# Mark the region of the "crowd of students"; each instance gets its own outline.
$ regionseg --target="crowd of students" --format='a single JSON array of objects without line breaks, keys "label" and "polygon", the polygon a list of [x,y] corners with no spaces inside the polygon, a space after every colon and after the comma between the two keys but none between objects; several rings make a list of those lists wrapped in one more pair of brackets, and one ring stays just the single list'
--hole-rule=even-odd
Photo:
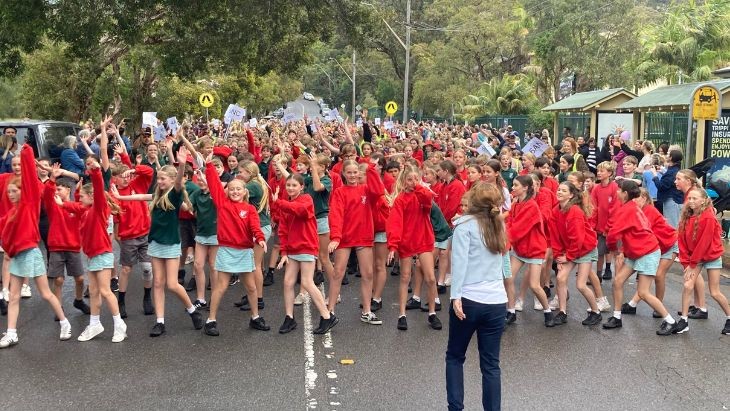
[{"label": "crowd of students", "polygon": [[[534,296],[534,309],[544,311],[544,326],[554,327],[568,322],[568,281],[573,270],[588,313],[583,325],[619,329],[624,315],[635,314],[638,302],[645,301],[663,321],[656,333],[663,336],[689,331],[688,319],[708,319],[701,270],[706,270],[710,293],[729,317],[721,333],[730,335],[730,307],[718,287],[723,246],[711,203],[692,170],[680,169],[681,151],[671,147],[656,155],[649,141],[630,148],[619,138],[609,138],[599,152],[594,141],[584,142],[567,137],[540,156],[520,152],[519,134],[509,129],[410,123],[387,130],[363,118],[360,125],[305,120],[286,124],[273,120],[252,128],[238,122],[224,132],[187,124],[157,142],[147,129],[131,142],[108,117],[95,127],[91,124],[79,139],[69,138],[67,150],[83,150],[84,163],[64,168],[48,159],[34,159],[32,147],[24,144],[17,155],[10,153],[10,171],[0,175],[0,211],[4,254],[1,309],[9,321],[0,348],[18,344],[19,301],[30,277],[60,323],[60,340],[70,339],[72,331],[60,301],[64,275],[75,278],[75,307],[91,317],[77,340],[86,342],[104,332],[100,317],[101,303],[106,304],[113,319],[113,343],[127,339],[127,291],[134,266],[140,265],[144,290],[141,311],[156,318],[149,333],[152,338],[165,334],[165,295],[174,296],[189,313],[194,328],[214,337],[220,333],[217,315],[225,291],[242,280],[245,291],[237,306],[250,313],[249,328],[270,331],[263,316],[265,288],[281,280],[285,310],[279,332],[285,334],[297,329],[295,307],[309,297],[320,315],[315,334],[324,334],[337,325],[341,286],[348,283],[347,273],[356,270],[360,279],[360,321],[373,325],[384,324],[378,315],[389,269],[398,278],[398,330],[408,330],[409,309],[427,312],[426,325],[439,331],[441,299],[451,285],[451,324],[463,314],[461,296],[505,295],[502,327],[516,322],[529,290]],[[663,304],[665,274],[677,257],[684,268],[684,291],[678,319]],[[495,270],[482,284],[470,269],[475,237],[497,257],[484,263]],[[626,303],[623,294],[624,282],[635,272],[638,276],[636,295]],[[450,242],[461,223],[469,225],[473,241]],[[613,309],[600,283],[613,278]],[[534,136],[550,143],[549,133],[544,131],[524,136],[523,143]],[[187,288],[185,262],[195,261]],[[84,274],[87,278],[89,305],[83,301]],[[481,143],[486,141],[495,154],[482,154]],[[120,257],[115,261],[112,241],[119,243]],[[670,187],[682,192],[679,198],[666,193]],[[45,258],[38,247],[41,239],[47,251]],[[475,285],[489,284],[486,292]],[[601,312],[611,313],[605,323]]]}]

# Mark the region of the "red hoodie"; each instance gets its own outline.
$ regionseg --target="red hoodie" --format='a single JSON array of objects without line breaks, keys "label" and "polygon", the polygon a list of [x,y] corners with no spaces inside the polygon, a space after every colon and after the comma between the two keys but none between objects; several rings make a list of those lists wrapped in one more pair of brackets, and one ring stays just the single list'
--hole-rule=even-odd
[{"label": "red hoodie", "polygon": [[63,204],[63,208],[68,211],[81,214],[81,218],[80,231],[82,248],[87,257],[92,258],[103,254],[112,252],[112,246],[110,237],[107,231],[109,216],[111,211],[106,199],[102,174],[100,169],[96,169],[89,172],[93,188],[93,206],[87,207],[80,203],[67,202]]},{"label": "red hoodie", "polygon": [[456,178],[454,178],[449,182],[443,184],[437,198],[437,205],[442,211],[446,220],[451,228],[453,228],[452,220],[454,216],[459,210],[461,203],[461,199],[466,192],[466,188],[464,184]]},{"label": "red hoodie", "polygon": [[558,188],[559,184],[553,177],[545,177],[542,182],[542,186],[546,187],[552,191],[554,193],[556,193]]},{"label": "red hoodie", "polygon": [[[290,200],[279,199],[276,203],[282,217],[278,229],[280,243],[281,255],[307,254],[317,256],[319,253],[319,240],[313,202],[312,197],[307,194],[300,194],[297,198]],[[293,233],[290,237],[289,233]]]},{"label": "red hoodie", "polygon": [[659,245],[657,240],[645,215],[634,201],[627,201],[616,209],[609,231],[606,237],[606,244],[609,251],[613,251],[617,249],[618,241],[622,242],[623,254],[628,258],[635,260],[659,249]]},{"label": "red hoodie", "polygon": [[367,168],[367,185],[345,185],[335,190],[331,196],[329,220],[331,241],[340,243],[337,249],[357,247],[372,247],[374,239],[374,228],[372,210],[372,206],[385,191],[382,181],[372,165]]},{"label": "red hoodie", "polygon": [[373,216],[374,232],[377,233],[382,232],[386,232],[386,224],[388,221],[391,207],[385,195],[381,195],[374,204],[372,210]]},{"label": "red hoodie", "polygon": [[[698,216],[689,216],[684,224],[680,224],[678,236],[679,253],[680,263],[685,267],[695,268],[699,263],[714,261],[723,255],[724,249],[721,238],[722,230],[714,214],[713,209],[708,207]],[[697,227],[694,226],[698,223]]]},{"label": "red hoodie", "polygon": [[56,182],[52,180],[48,180],[45,184],[43,195],[43,204],[48,216],[49,231],[46,244],[50,252],[59,252],[68,251],[77,253],[81,251],[81,241],[79,228],[81,224],[81,214],[67,210],[55,203]]},{"label": "red hoodie", "polygon": [[218,241],[221,246],[237,249],[252,249],[254,245],[254,238],[257,243],[264,240],[264,235],[261,230],[259,217],[256,208],[248,202],[234,202],[229,199],[220,181],[216,170],[212,163],[208,163],[205,172],[212,200],[216,207],[218,215],[217,234]]},{"label": "red hoodie", "polygon": [[[275,175],[272,179],[271,177],[267,182],[270,192],[273,193],[277,191],[277,187],[279,190],[279,195],[286,195],[285,185],[286,183],[286,178],[282,177],[283,178],[277,179]],[[279,210],[275,204],[270,204],[269,208],[270,216],[272,223],[278,224],[281,218]]]},{"label": "red hoodie", "polygon": [[512,207],[506,220],[508,236],[513,249],[517,255],[523,258],[535,258],[544,259],[547,247],[547,242],[543,227],[543,223],[538,204],[534,197],[524,201],[517,201],[512,203]]},{"label": "red hoodie", "polygon": [[[114,218],[115,224],[118,228],[118,235],[121,240],[125,240],[134,239],[148,234],[151,226],[151,219],[149,209],[146,201],[141,200],[137,201],[120,201],[119,205],[122,211]],[[117,187],[120,194],[122,195],[143,194],[148,192],[149,188],[152,183],[154,172],[151,167],[144,165],[134,166],[135,175],[125,188]]]},{"label": "red hoodie", "polygon": [[423,253],[433,251],[435,240],[430,214],[433,195],[431,191],[421,186],[416,186],[413,192],[401,192],[395,200],[388,219],[387,230],[387,238],[389,250],[398,252],[399,258],[406,258]]},{"label": "red hoodie", "polygon": [[591,192],[591,197],[595,207],[595,229],[598,234],[606,236],[609,230],[613,214],[618,207],[620,207],[620,202],[618,198],[618,185],[613,181],[604,186],[600,183],[595,185]]},{"label": "red hoodie", "polygon": [[247,128],[246,133],[248,144],[248,152],[254,156],[254,160],[258,165],[262,160],[261,151],[261,147],[255,144],[254,136],[253,132]]},{"label": "red hoodie", "polygon": [[587,217],[580,207],[576,205],[572,205],[567,212],[563,212],[559,206],[555,207],[553,211],[553,217],[551,225],[551,243],[554,255],[555,257],[564,255],[568,261],[572,261],[585,255],[597,247],[597,237],[594,231],[589,217]]},{"label": "red hoodie", "polygon": [[537,201],[543,221],[543,228],[546,239],[547,247],[551,249],[552,237],[550,234],[550,227],[552,224],[554,217],[553,211],[558,204],[558,201],[556,196],[556,192],[547,187],[541,186],[539,191],[535,195],[535,200]]},{"label": "red hoodie", "polygon": [[389,173],[387,173],[387,172],[383,174],[382,178],[385,188],[389,194],[394,192],[393,191],[396,183],[396,179]]},{"label": "red hoodie", "polygon": [[[19,202],[13,205],[0,221],[2,228],[2,245],[8,257],[12,258],[21,252],[37,247],[40,239],[38,223],[39,219],[41,198],[41,189],[36,171],[33,149],[28,144],[24,144],[20,154],[21,160],[21,197]],[[7,199],[7,190],[2,196]]]},{"label": "red hoodie", "polygon": [[646,204],[642,209],[642,211],[648,220],[651,228],[659,244],[660,248],[662,254],[668,252],[677,241],[677,234],[675,228],[669,225],[665,218],[662,215],[652,204]]}]

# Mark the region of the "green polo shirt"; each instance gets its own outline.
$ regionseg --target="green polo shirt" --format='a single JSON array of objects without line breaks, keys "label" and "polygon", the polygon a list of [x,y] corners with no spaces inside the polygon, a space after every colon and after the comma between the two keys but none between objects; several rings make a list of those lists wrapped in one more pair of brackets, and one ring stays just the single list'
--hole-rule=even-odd
[{"label": "green polo shirt", "polygon": [[328,217],[329,207],[329,200],[332,189],[332,182],[329,176],[326,174],[320,178],[320,181],[324,187],[324,190],[320,191],[314,191],[312,175],[304,175],[305,185],[305,192],[311,196],[313,200],[316,218],[321,218]]},{"label": "green polo shirt", "polygon": [[174,208],[166,211],[158,207],[152,208],[151,225],[149,236],[149,240],[164,245],[174,245],[180,243],[179,226],[179,219],[178,215],[182,202],[182,190],[178,192],[173,188],[167,195]]},{"label": "green polo shirt", "polygon": [[190,197],[196,217],[196,221],[197,235],[207,237],[217,235],[217,211],[211,197],[210,192],[204,192],[201,190],[196,190]]},{"label": "green polo shirt", "polygon": [[[264,194],[263,188],[260,183],[253,181],[249,181],[246,185],[249,195],[249,203],[255,207],[258,211]],[[259,214],[260,224],[262,228],[271,224],[271,219],[266,208],[257,214]]]}]

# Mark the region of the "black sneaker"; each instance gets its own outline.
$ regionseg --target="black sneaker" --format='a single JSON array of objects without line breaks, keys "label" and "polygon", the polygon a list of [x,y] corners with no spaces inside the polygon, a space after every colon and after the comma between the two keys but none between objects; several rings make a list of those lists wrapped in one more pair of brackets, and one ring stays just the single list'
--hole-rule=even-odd
[{"label": "black sneaker", "polygon": [[231,275],[229,282],[229,287],[239,283],[240,281],[240,279],[238,275]]},{"label": "black sneaker", "polygon": [[708,319],[708,312],[707,310],[703,311],[698,308],[692,312],[689,313],[688,316],[689,319]]},{"label": "black sneaker", "polygon": [[726,335],[730,335],[730,319],[727,319],[724,326],[723,331],[722,329],[721,334]]},{"label": "black sneaker", "polygon": [[654,311],[653,310],[652,317],[656,319],[661,318],[663,318],[658,312]]},{"label": "black sneaker", "polygon": [[[74,300],[73,305],[74,308],[76,308],[81,311],[86,315],[90,315],[90,308],[82,299],[80,300]],[[120,312],[121,310],[121,304],[120,306]],[[126,316],[126,312],[125,315]]]},{"label": "black sneaker", "polygon": [[599,313],[593,312],[589,312],[587,317],[582,323],[582,325],[591,326],[601,324],[602,320],[602,316],[599,311]]},{"label": "black sneaker", "polygon": [[343,285],[347,285],[349,284],[349,280],[347,275],[344,275],[341,284]]},{"label": "black sneaker", "polygon": [[248,299],[247,294],[244,294],[241,299],[241,300],[234,303],[234,306],[239,307],[241,307],[245,305],[248,305]]},{"label": "black sneaker", "polygon": [[274,271],[273,269],[269,269],[269,271],[265,274],[263,282],[263,286],[267,286],[266,287],[270,286],[274,284]]},{"label": "black sneaker", "polygon": [[371,299],[371,310],[372,312],[376,312],[382,309],[382,300],[379,302],[373,299],[372,301]]},{"label": "black sneaker", "polygon": [[635,315],[637,310],[636,307],[633,307],[631,306],[627,303],[623,303],[621,307],[621,312],[622,314]]},{"label": "black sneaker", "polygon": [[659,330],[656,331],[656,334],[662,336],[667,336],[678,332],[678,323],[676,322],[670,325],[667,321],[663,321]]},{"label": "black sneaker", "polygon": [[508,325],[513,323],[516,322],[516,313],[513,313],[508,311],[505,318],[505,325]]},{"label": "black sneaker", "polygon": [[260,316],[258,318],[254,319],[250,319],[249,326],[250,328],[262,331],[268,331],[270,330],[270,326],[266,324],[264,318]]},{"label": "black sneaker", "polygon": [[119,283],[118,278],[111,278],[110,287],[112,292],[118,292],[119,290]]},{"label": "black sneaker", "polygon": [[408,326],[407,321],[405,316],[400,316],[397,322],[397,329],[400,330],[407,330],[408,328]]},{"label": "black sneaker", "polygon": [[193,323],[194,329],[199,330],[203,328],[205,321],[203,318],[202,314],[197,310],[192,313],[190,313],[190,316]]},{"label": "black sneaker", "polygon": [[[428,312],[429,310],[428,304],[426,304],[420,307],[420,308],[422,312]],[[441,303],[437,302],[435,305],[435,311],[441,311]]]},{"label": "black sneaker", "polygon": [[87,298],[88,299],[90,297],[89,290],[88,284],[85,289],[83,294],[83,298]]},{"label": "black sneaker", "polygon": [[195,306],[196,310],[205,310],[209,309],[209,306],[207,302],[204,302],[200,300],[194,300],[196,301],[192,304]]},{"label": "black sneaker", "polygon": [[260,310],[264,309],[265,305],[262,297],[261,299],[257,301],[257,306],[259,310]]},{"label": "black sneaker", "polygon": [[681,318],[677,321],[677,325],[675,333],[682,334],[686,332],[689,332],[689,328],[688,323],[687,321]]},{"label": "black sneaker", "polygon": [[391,276],[399,276],[400,274],[400,269],[399,265],[394,265],[390,273]]},{"label": "black sneaker", "polygon": [[447,290],[447,288],[445,285],[441,284],[437,284],[437,291],[439,295],[445,294]]},{"label": "black sneaker", "polygon": [[[688,309],[688,314],[692,314],[694,312],[698,310],[698,308],[693,305],[690,305]],[[677,315],[681,317],[683,315],[682,311],[677,311]]]},{"label": "black sneaker", "polygon": [[546,296],[548,299],[552,297],[551,292],[551,291],[550,287],[546,286],[543,286],[543,291],[545,292]]},{"label": "black sneaker", "polygon": [[317,270],[315,273],[314,278],[314,283],[317,287],[318,286],[325,282],[324,274],[321,270]]},{"label": "black sneaker", "polygon": [[192,276],[188,282],[187,286],[185,288],[188,292],[197,290],[197,284],[195,276]]},{"label": "black sneaker", "polygon": [[215,321],[210,321],[212,322],[207,322],[204,326],[204,333],[209,336],[219,336],[219,332],[217,328],[217,322]]},{"label": "black sneaker", "polygon": [[178,282],[180,285],[184,285],[184,280],[186,273],[184,269],[179,269],[178,272]]},{"label": "black sneaker", "polygon": [[622,320],[617,318],[613,316],[611,316],[607,322],[603,323],[602,327],[605,329],[609,329],[620,328],[622,327]]},{"label": "black sneaker", "polygon": [[566,324],[568,319],[567,314],[561,311],[554,315],[554,322],[556,326],[559,325]]},{"label": "black sneaker", "polygon": [[5,300],[4,299],[0,299],[0,315],[5,316],[7,315],[7,304]]},{"label": "black sneaker", "polygon": [[437,314],[430,314],[428,317],[428,322],[430,327],[435,330],[441,330],[442,328],[442,324],[441,322],[436,315]]},{"label": "black sneaker", "polygon": [[416,300],[411,297],[407,302],[406,305],[406,310],[420,309],[421,307],[421,302]]},{"label": "black sneaker", "polygon": [[[119,302],[118,305],[120,317],[123,319],[127,318],[126,305],[126,303],[124,302]],[[74,306],[76,306],[76,304],[74,301]]]},{"label": "black sneaker", "polygon": [[605,280],[611,280],[612,278],[612,272],[611,268],[606,268],[606,269],[603,274],[602,279]]},{"label": "black sneaker", "polygon": [[143,299],[143,307],[144,315],[153,315],[154,313],[154,307],[153,305],[151,296],[145,296]]},{"label": "black sneaker", "polygon": [[150,337],[158,337],[165,333],[166,332],[164,324],[159,322],[155,324],[150,333]]},{"label": "black sneaker", "polygon": [[552,312],[545,312],[544,315],[544,323],[546,327],[553,327],[556,325],[554,313]]},{"label": "black sneaker", "polygon": [[287,315],[282,325],[279,330],[280,335],[281,334],[285,334],[290,332],[296,329],[297,325],[296,321],[291,317]]},{"label": "black sneaker", "polygon": [[337,324],[339,320],[335,315],[331,313],[330,318],[326,320],[322,317],[320,317],[320,324],[317,329],[313,331],[313,334],[325,334]]}]

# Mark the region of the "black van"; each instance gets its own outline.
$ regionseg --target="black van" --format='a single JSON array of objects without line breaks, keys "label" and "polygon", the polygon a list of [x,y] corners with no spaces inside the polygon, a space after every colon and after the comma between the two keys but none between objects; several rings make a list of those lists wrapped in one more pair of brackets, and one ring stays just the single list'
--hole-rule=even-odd
[{"label": "black van", "polygon": [[60,155],[63,148],[63,142],[65,137],[71,135],[77,136],[81,128],[78,124],[67,122],[48,120],[12,120],[8,121],[0,121],[0,134],[3,134],[6,127],[14,127],[17,131],[16,138],[20,147],[25,141],[32,146],[36,158],[43,157],[50,157],[53,163],[59,161]]}]

